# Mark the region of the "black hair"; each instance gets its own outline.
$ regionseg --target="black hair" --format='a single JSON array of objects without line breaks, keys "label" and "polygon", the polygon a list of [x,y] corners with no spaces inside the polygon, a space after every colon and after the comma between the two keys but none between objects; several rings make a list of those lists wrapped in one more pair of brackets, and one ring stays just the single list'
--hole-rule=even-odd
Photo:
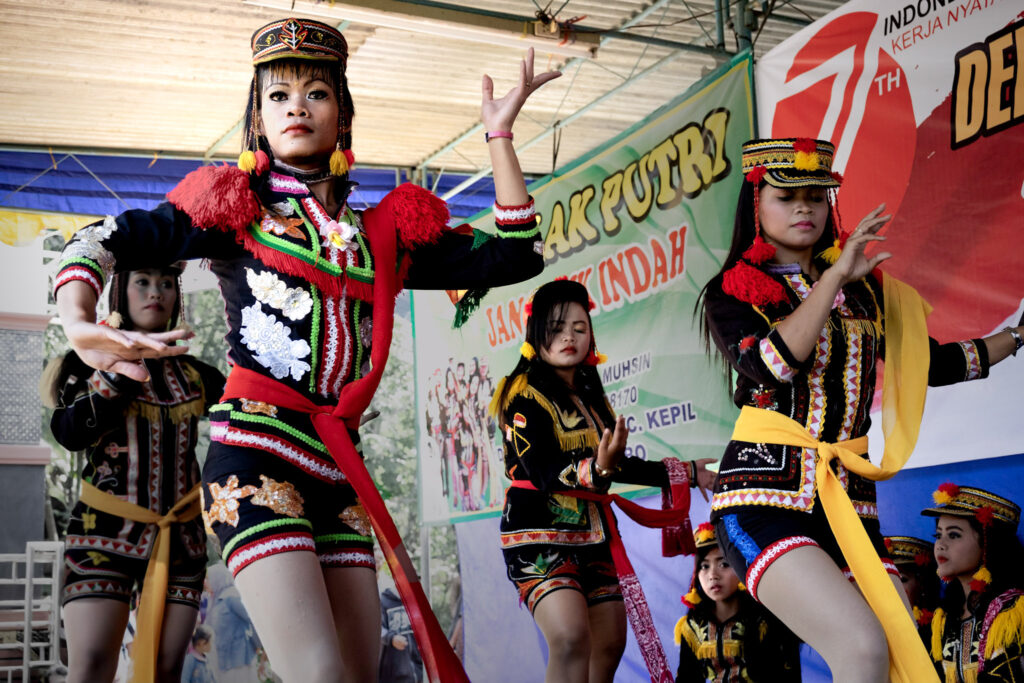
[{"label": "black hair", "polygon": [[195,628],[191,640],[192,644],[194,648],[199,642],[210,642],[214,635],[212,628],[204,624],[198,624]]},{"label": "black hair", "polygon": [[[550,365],[540,358],[540,349],[549,346],[556,333],[549,321],[563,319],[566,308],[573,303],[580,304],[585,312],[591,332],[590,352],[595,352],[596,344],[590,312],[590,298],[585,285],[569,280],[555,280],[540,287],[533,297],[530,314],[527,319],[525,339],[535,350],[534,359],[529,359],[521,355],[516,365],[506,378],[498,396],[498,406],[504,405],[511,387],[512,379],[523,373],[528,373],[556,393],[570,391],[563,382],[558,379]],[[596,410],[606,425],[610,426],[614,419],[606,407],[605,392],[598,372],[595,366],[582,363],[577,367],[574,392]],[[498,419],[501,426],[506,427],[503,411],[499,410]]]},{"label": "black hair", "polygon": [[[745,180],[742,183],[735,213],[732,239],[729,252],[718,273],[710,279],[700,291],[694,310],[694,316],[699,317],[700,331],[706,354],[711,355],[713,345],[719,358],[725,364],[725,359],[720,350],[721,345],[709,320],[707,308],[707,298],[709,290],[721,291],[724,274],[740,260],[743,254],[752,244],[756,235],[756,228],[754,218],[754,195],[767,184],[765,180],[756,186]],[[812,250],[821,271],[829,267],[828,263],[820,259],[818,255],[833,244],[835,231],[831,196],[826,192],[829,204],[829,210],[824,230]],[[725,372],[728,376],[728,366]]]},{"label": "black hair", "polygon": [[[983,564],[991,573],[992,581],[985,591],[984,596],[996,596],[1010,589],[1024,589],[1024,547],[1017,535],[1015,526],[995,521],[988,528],[984,528],[974,517],[963,517],[977,534],[983,549]],[[961,581],[954,579],[945,585],[944,593],[940,603],[947,614],[958,615],[962,612],[965,598]],[[982,599],[971,592],[971,601]]]}]

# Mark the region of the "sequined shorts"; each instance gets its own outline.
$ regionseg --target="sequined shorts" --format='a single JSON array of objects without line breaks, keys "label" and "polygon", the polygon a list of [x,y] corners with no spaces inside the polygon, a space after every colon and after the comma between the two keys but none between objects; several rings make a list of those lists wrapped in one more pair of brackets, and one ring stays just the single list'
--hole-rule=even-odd
[{"label": "sequined shorts", "polygon": [[[785,554],[800,547],[813,546],[823,549],[852,582],[853,576],[825,516],[819,501],[810,513],[777,508],[748,506],[728,508],[729,512],[720,515],[715,522],[716,534],[723,552],[736,573],[742,577],[752,597],[757,598],[758,583],[768,567]],[[885,547],[878,520],[861,518],[865,529],[887,572],[900,576]]]},{"label": "sequined shorts", "polygon": [[278,456],[261,450],[214,442],[210,446],[202,477],[203,519],[209,533],[215,534],[220,541],[222,557],[233,575],[258,559],[289,552],[315,552],[322,567],[374,567],[372,528],[367,514],[358,501],[353,490],[347,483],[323,481]]},{"label": "sequined shorts", "polygon": [[597,545],[573,546],[545,544],[531,544],[502,549],[509,579],[517,587],[521,602],[526,604],[532,615],[540,599],[560,589],[576,590],[585,596],[588,606],[609,600],[622,600],[622,594],[608,544],[602,543]]}]

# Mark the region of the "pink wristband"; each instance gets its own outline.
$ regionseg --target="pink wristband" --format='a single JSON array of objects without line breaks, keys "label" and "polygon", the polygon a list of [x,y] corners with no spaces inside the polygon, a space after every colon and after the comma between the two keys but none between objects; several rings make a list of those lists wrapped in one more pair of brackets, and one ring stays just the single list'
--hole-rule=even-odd
[{"label": "pink wristband", "polygon": [[509,140],[513,140],[513,133],[510,131],[492,131],[490,132],[485,132],[485,142],[489,142],[491,139],[500,138],[508,138]]}]

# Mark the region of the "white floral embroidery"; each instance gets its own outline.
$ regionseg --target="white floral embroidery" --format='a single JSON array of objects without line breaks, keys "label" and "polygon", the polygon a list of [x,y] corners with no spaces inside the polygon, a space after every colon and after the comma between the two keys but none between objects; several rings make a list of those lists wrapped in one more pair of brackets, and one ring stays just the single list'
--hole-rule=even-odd
[{"label": "white floral embroidery", "polygon": [[85,258],[96,262],[104,272],[105,276],[109,278],[113,272],[115,261],[114,256],[100,243],[112,235],[118,227],[114,217],[107,215],[103,222],[80,229],[64,249],[62,255],[62,261],[78,258]]},{"label": "white floral embroidery", "polygon": [[269,370],[275,378],[281,379],[289,375],[297,382],[311,369],[311,365],[299,359],[309,356],[311,351],[309,344],[304,339],[294,340],[290,338],[290,330],[274,316],[262,312],[259,302],[242,309],[241,340],[254,355],[254,359]]},{"label": "white floral embroidery", "polygon": [[292,320],[300,320],[304,318],[310,313],[313,304],[311,296],[304,288],[287,288],[284,283],[274,273],[267,271],[256,274],[251,268],[246,268],[247,282],[255,298],[260,302],[282,311],[286,317]]}]

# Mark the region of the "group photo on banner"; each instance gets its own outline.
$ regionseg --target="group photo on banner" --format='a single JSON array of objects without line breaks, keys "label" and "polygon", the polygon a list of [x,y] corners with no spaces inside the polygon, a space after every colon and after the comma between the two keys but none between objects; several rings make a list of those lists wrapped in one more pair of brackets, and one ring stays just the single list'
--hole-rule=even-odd
[{"label": "group photo on banner", "polygon": [[[0,263],[18,277],[0,306],[0,355],[5,355],[0,444],[0,574],[13,567],[0,614],[0,674],[24,681],[131,683],[373,683],[1024,683],[1024,411],[1024,5],[1018,0],[876,0],[706,3],[645,2],[613,29],[536,6],[536,19],[486,9],[401,0],[388,10],[312,0],[279,9],[248,0],[230,11],[242,100],[233,127],[203,153],[53,146],[0,139]],[[396,122],[424,93],[379,94],[415,77],[387,40],[433,64],[426,43],[499,40],[490,22],[515,23],[515,39],[472,66],[472,124],[445,118],[463,75],[431,80],[415,136],[394,138]],[[644,43],[632,71],[574,114],[561,111],[584,64],[596,63],[611,41]],[[565,127],[628,86],[640,105],[566,143]],[[653,94],[652,74],[681,54],[692,57],[684,85]],[[236,163],[216,151],[228,140],[241,145]],[[550,133],[551,155],[527,151]],[[210,86],[197,61],[183,73]],[[702,33],[674,43],[679,24]],[[29,27],[42,10],[13,11]],[[644,63],[649,48],[671,53]],[[510,69],[494,68],[515,49]],[[478,150],[455,150],[472,136]]]}]

